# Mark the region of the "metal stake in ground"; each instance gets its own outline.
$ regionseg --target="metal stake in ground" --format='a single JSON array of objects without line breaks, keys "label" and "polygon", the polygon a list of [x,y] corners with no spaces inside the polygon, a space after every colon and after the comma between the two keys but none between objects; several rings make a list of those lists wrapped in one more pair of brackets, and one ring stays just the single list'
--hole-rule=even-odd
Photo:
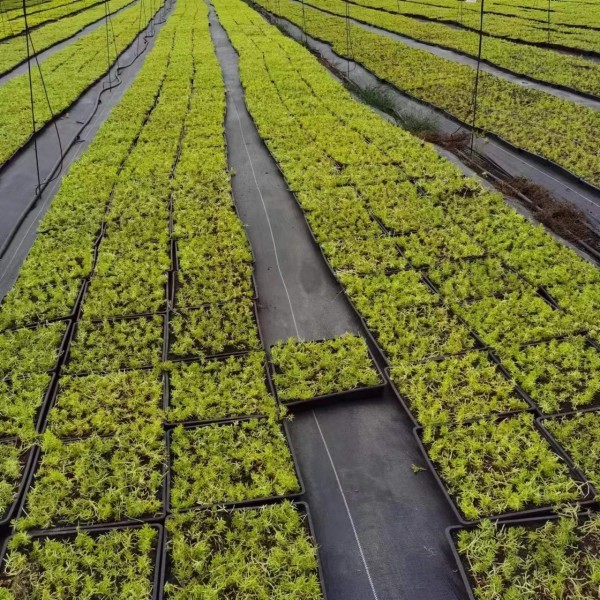
[{"label": "metal stake in ground", "polygon": [[473,96],[473,114],[471,134],[471,138],[470,151],[472,156],[474,146],[477,108],[478,93],[482,52],[483,31],[484,15],[484,4],[485,0],[481,0],[480,17],[479,42],[478,49],[478,53],[476,73]]}]

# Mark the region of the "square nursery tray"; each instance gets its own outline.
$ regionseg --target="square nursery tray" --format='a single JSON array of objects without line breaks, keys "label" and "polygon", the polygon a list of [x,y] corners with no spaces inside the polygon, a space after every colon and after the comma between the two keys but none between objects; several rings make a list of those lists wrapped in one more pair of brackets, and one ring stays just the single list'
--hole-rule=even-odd
[{"label": "square nursery tray", "polygon": [[[482,517],[475,520],[466,520],[453,497],[449,492],[442,478],[430,457],[421,436],[424,427],[419,426],[412,429],[420,451],[426,462],[429,469],[447,501],[453,510],[458,521],[462,525],[475,525],[484,520],[501,520],[512,521],[537,516],[541,517],[555,514],[555,509],[548,505],[517,511],[507,511],[500,514]],[[568,504],[575,506],[586,507],[595,504],[592,486],[581,472],[575,468],[572,462],[563,451],[557,452],[555,447],[551,444],[552,450],[565,461],[572,479],[587,488],[587,493],[582,499],[574,501]],[[535,415],[535,410],[516,411],[507,415],[495,415],[493,420],[499,420],[515,414],[527,412]],[[460,423],[461,427],[475,421],[486,420],[482,419],[474,419]],[[534,419],[536,430],[546,439],[542,430]]]},{"label": "square nursery tray", "polygon": [[[270,387],[273,391],[279,405],[287,408],[294,412],[310,409],[340,401],[349,401],[380,396],[387,384],[387,380],[369,347],[367,345],[367,350],[371,363],[378,373],[381,383],[374,386],[356,388],[317,396],[307,400],[296,400],[285,402],[280,400],[274,380],[276,369],[275,365],[270,360],[268,369],[270,382]],[[322,342],[328,340],[322,339],[310,340],[316,342]],[[269,353],[270,353],[274,346],[270,346]]]},{"label": "square nursery tray", "polygon": [[[327,600],[326,590],[322,564],[318,544],[314,532],[314,526],[308,504],[302,501],[292,500],[292,504],[297,508],[299,512],[305,515],[306,519],[305,523],[308,535],[315,547],[318,575],[322,593],[323,600]],[[160,561],[161,569],[161,573],[159,587],[162,593],[166,583],[171,582],[171,562],[168,544],[169,539],[168,532],[165,527],[164,536],[164,542],[162,545],[162,557]],[[255,506],[247,506],[245,507],[233,508],[233,510],[240,511],[258,508]],[[201,512],[206,509],[194,508],[194,512]]]},{"label": "square nursery tray", "polygon": [[[458,358],[472,352],[484,352],[490,360],[490,363],[496,366],[499,373],[514,384],[514,391],[515,395],[525,402],[528,408],[514,410],[497,413],[489,413],[474,418],[495,417],[504,417],[528,410],[536,411],[537,407],[527,394],[525,393],[517,383],[512,380],[510,376],[490,350],[478,348],[474,348],[454,355],[446,355],[425,360],[415,364],[421,364],[427,362],[441,362],[448,359]],[[392,378],[390,373],[393,367],[386,367],[385,372],[393,392],[402,407],[411,420],[415,427],[421,427],[421,424],[411,410],[408,400],[398,389]],[[449,424],[440,422],[440,425]],[[463,423],[467,421],[460,421]]]},{"label": "square nursery tray", "polygon": [[[167,486],[165,482],[167,477],[167,464],[163,464],[163,482],[159,492],[160,499],[162,504],[162,510],[151,516],[144,516],[127,519],[123,519],[119,521],[111,521],[95,524],[87,522],[71,524],[57,525],[47,529],[35,529],[27,530],[28,534],[43,534],[47,532],[58,532],[67,531],[78,528],[93,531],[146,523],[157,523],[163,520],[166,515],[167,499],[168,499]],[[32,458],[32,464],[28,472],[29,473],[24,485],[24,489],[16,512],[13,518],[20,518],[26,511],[27,492],[33,486],[35,478],[42,456],[42,452],[40,447],[36,446]],[[79,437],[77,438],[66,438],[61,440],[62,444],[87,439]],[[164,436],[165,445],[168,449],[168,433],[165,431]],[[98,436],[106,438],[113,436]]]},{"label": "square nursery tray", "polygon": [[[104,321],[119,321],[149,319],[156,316],[163,318],[163,338],[161,355],[159,360],[166,361],[168,325],[168,312],[159,312],[136,315],[130,315],[115,317],[109,317],[97,319],[91,319],[90,322],[94,324],[98,324]],[[153,364],[133,367],[122,367],[101,371],[81,371],[73,372],[63,371],[61,374],[71,376],[83,376],[93,374],[107,374],[118,371],[144,370],[153,368]],[[62,366],[65,367],[69,365],[71,358],[71,345],[76,339],[79,326],[81,320],[79,318],[73,325],[66,345],[66,349]]]},{"label": "square nursery tray", "polygon": [[594,497],[598,496],[600,491],[586,479],[587,477],[581,468],[577,466],[567,450],[565,449],[545,426],[545,422],[549,420],[567,418],[588,413],[600,413],[600,407],[596,406],[590,408],[539,417],[535,420],[536,424],[544,437],[546,438],[555,452],[564,458],[565,462],[569,465],[571,469],[578,473],[579,477],[587,482]]},{"label": "square nursery tray", "polygon": [[205,354],[199,353],[183,356],[174,356],[171,352],[171,346],[176,337],[170,326],[171,319],[174,314],[206,308],[215,305],[222,305],[239,303],[240,299],[227,302],[206,303],[194,308],[170,309],[167,314],[165,333],[165,353],[164,360],[173,362],[190,361],[197,360],[202,358],[207,359],[225,358],[231,356],[236,356],[259,350],[264,347],[263,335],[258,316],[257,302],[252,299],[252,313],[253,321],[256,327],[260,348],[245,348],[241,349],[233,347],[227,348],[222,352],[210,354]]},{"label": "square nursery tray", "polygon": [[[266,418],[268,415],[258,414],[251,414],[249,415],[236,415],[228,417],[221,417],[209,419],[190,419],[174,421],[166,420],[165,427],[170,429],[179,425],[190,426],[195,426],[208,425],[218,423],[226,423],[245,419],[258,418]],[[170,371],[164,372],[163,387],[163,411],[167,416],[171,398]],[[267,391],[273,398],[274,406],[276,397],[269,371],[267,362],[265,358],[264,363],[264,370],[265,374],[264,379]],[[243,357],[252,353],[254,351],[247,351],[238,353],[208,358],[207,361],[225,361],[231,357]],[[177,361],[172,361],[178,364],[193,364],[199,361],[199,358],[190,358]]]},{"label": "square nursery tray", "polygon": [[[474,523],[458,526],[451,526],[446,529],[445,534],[448,541],[459,572],[464,584],[466,593],[469,600],[479,600],[475,595],[472,578],[469,573],[468,566],[463,560],[458,550],[457,543],[457,536],[460,531],[465,530],[471,530],[476,528],[478,524]],[[534,517],[510,520],[496,519],[492,519],[496,524],[511,527],[530,527],[534,528],[539,527],[550,521],[554,521],[559,519],[560,515],[555,515],[544,517]],[[580,522],[587,520],[590,516],[590,512],[587,511],[578,513],[578,518]]]},{"label": "square nursery tray", "polygon": [[[31,472],[33,468],[36,455],[36,447],[32,446],[20,453],[20,461],[22,469],[20,481],[17,487],[15,496],[13,501],[7,508],[4,513],[0,515],[0,528],[8,526],[10,522],[15,516],[24,495]],[[6,444],[15,442],[18,443],[18,438],[8,438],[0,440],[0,444]]]},{"label": "square nursery tray", "polygon": [[[177,510],[177,512],[183,512],[203,510],[214,508],[227,508],[252,507],[275,503],[282,500],[295,500],[304,495],[305,488],[295,451],[291,443],[287,423],[283,420],[280,424],[289,447],[293,463],[295,474],[299,484],[299,492],[247,500],[231,501],[223,501],[202,505],[198,505],[187,508]],[[170,447],[172,428],[167,433],[167,452],[168,468],[166,478],[166,513],[171,514],[174,512],[171,507],[170,500],[170,495],[172,475],[171,474],[172,457]],[[193,424],[182,425],[184,429],[194,429],[216,424],[222,426],[226,426],[235,422],[240,422],[254,420],[267,420],[267,418],[262,416],[257,418],[253,417],[246,417],[213,423],[207,423],[199,425]]]},{"label": "square nursery tray", "polygon": [[[93,537],[97,537],[103,533],[107,533],[111,531],[138,529],[144,526],[144,524],[134,524],[126,527],[120,526],[106,526],[95,528],[79,527],[33,532],[27,532],[28,536],[34,539],[49,539],[56,540],[75,539],[79,532],[84,532],[89,534]],[[156,523],[149,526],[158,532],[157,545],[154,554],[153,592],[149,600],[159,600],[162,596],[161,576],[162,568],[161,561],[165,555],[165,539],[163,525]],[[12,534],[4,540],[0,553],[0,578],[4,570],[4,562],[10,541],[16,534]]]}]

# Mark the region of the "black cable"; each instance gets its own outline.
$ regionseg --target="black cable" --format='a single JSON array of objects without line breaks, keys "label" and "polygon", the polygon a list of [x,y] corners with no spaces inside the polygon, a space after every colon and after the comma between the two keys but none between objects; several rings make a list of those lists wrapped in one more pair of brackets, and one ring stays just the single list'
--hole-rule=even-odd
[{"label": "black cable", "polygon": [[34,147],[37,178],[37,183],[36,192],[41,188],[41,181],[38,150],[36,132],[36,127],[35,108],[33,87],[31,67],[30,39],[27,15],[26,0],[23,0],[22,4],[23,8],[23,14],[25,29],[25,35],[28,70],[28,76],[30,96],[30,105],[32,121],[32,128],[34,140]]},{"label": "black cable", "polygon": [[481,0],[480,19],[480,25],[479,38],[478,53],[476,73],[473,96],[473,115],[471,135],[471,141],[470,148],[472,154],[473,152],[474,143],[475,137],[475,133],[477,110],[477,104],[479,87],[480,71],[482,52],[483,33],[484,11],[484,4],[485,0]]}]

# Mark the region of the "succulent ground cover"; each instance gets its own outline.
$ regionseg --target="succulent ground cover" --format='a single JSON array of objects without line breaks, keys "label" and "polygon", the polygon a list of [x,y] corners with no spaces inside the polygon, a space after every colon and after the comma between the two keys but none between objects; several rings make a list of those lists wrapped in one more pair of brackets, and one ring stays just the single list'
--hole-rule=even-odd
[{"label": "succulent ground cover", "polygon": [[55,367],[60,354],[60,346],[68,325],[62,321],[35,328],[27,328],[5,331],[0,334],[0,377],[5,380],[12,379],[32,373],[42,373],[51,370]]},{"label": "succulent ground cover", "polygon": [[79,322],[76,335],[71,343],[66,371],[70,373],[104,372],[128,368],[137,368],[159,364],[162,357],[164,319],[159,316],[130,319],[94,321],[83,320]]},{"label": "succulent ground cover", "polygon": [[172,600],[196,597],[232,599],[270,598],[274,600],[317,600],[323,597],[320,587],[316,549],[308,533],[306,516],[289,501],[259,508],[224,511],[189,512],[168,517],[167,524],[170,571],[165,589],[166,598]]},{"label": "succulent ground cover", "polygon": [[0,519],[4,516],[13,502],[16,500],[18,488],[23,476],[24,468],[24,459],[26,451],[17,441],[13,440],[0,442]]},{"label": "succulent ground cover", "polygon": [[405,269],[407,265],[406,259],[401,256],[396,240],[392,237],[381,237],[377,238],[355,239],[343,239],[324,242],[322,246],[324,254],[334,270],[341,273],[349,272],[363,275],[368,274],[392,271]]},{"label": "succulent ground cover", "polygon": [[57,396],[47,418],[48,429],[59,438],[84,437],[94,434],[103,435],[119,434],[135,427],[141,427],[154,423],[161,423],[163,418],[162,404],[163,388],[162,377],[152,370],[142,370],[80,376],[65,376],[59,380]]},{"label": "succulent ground cover", "polygon": [[274,398],[269,392],[266,382],[265,357],[262,352],[254,352],[241,356],[231,356],[223,360],[206,360],[190,363],[175,363],[169,373],[170,389],[169,405],[167,413],[168,420],[174,422],[190,420],[204,421],[261,414],[273,416],[275,412]]},{"label": "succulent ground cover", "polygon": [[478,298],[522,291],[526,289],[527,285],[516,273],[506,268],[498,258],[488,257],[476,259],[459,261],[443,261],[433,266],[428,270],[427,275],[444,297],[459,300],[472,300]]},{"label": "succulent ground cover", "polygon": [[24,513],[17,523],[18,530],[107,523],[158,516],[164,508],[160,494],[163,484],[163,468],[167,461],[162,426],[158,425],[126,432],[112,437],[100,437],[96,435],[82,440],[61,441],[52,434],[45,434],[42,446],[41,458],[30,489],[27,494]]},{"label": "succulent ground cover", "polygon": [[0,381],[0,438],[17,436],[24,440],[32,440],[35,436],[35,430],[39,415],[51,381],[51,375],[44,373],[35,373],[27,376],[5,381]]},{"label": "succulent ground cover", "polygon": [[183,357],[194,356],[198,357],[214,355],[231,352],[257,350],[260,346],[260,342],[257,325],[255,320],[253,303],[249,299],[244,301],[206,305],[197,309],[183,310],[174,313],[170,321],[171,333],[170,353],[175,357]]},{"label": "succulent ground cover", "polygon": [[590,482],[596,490],[600,490],[600,470],[599,466],[600,452],[600,413],[594,411],[543,420],[543,425],[552,435]]},{"label": "succulent ground cover", "polygon": [[295,471],[294,465],[284,432],[278,424],[261,418],[185,429],[180,426],[173,431],[170,447],[171,455],[171,507],[176,510],[219,503],[238,502],[291,494],[300,492],[300,486]]},{"label": "succulent ground cover", "polygon": [[529,405],[516,393],[514,384],[505,378],[485,352],[469,352],[464,355],[419,363],[397,363],[390,370],[391,379],[420,425],[426,426],[444,423],[459,422],[496,413],[528,409]]},{"label": "succulent ground cover", "polygon": [[140,528],[123,528],[101,533],[78,532],[67,537],[50,535],[34,538],[25,533],[19,533],[10,540],[0,579],[0,599],[13,600],[51,597],[58,599],[77,598],[82,600],[107,599],[150,598],[153,587],[154,572],[157,567],[158,530],[147,525]]},{"label": "succulent ground cover", "polygon": [[502,355],[503,363],[544,414],[550,414],[569,411],[593,406],[600,401],[600,352],[581,336],[557,339],[537,344],[527,345]]},{"label": "succulent ground cover", "polygon": [[451,426],[446,425],[425,430],[424,436],[427,452],[448,492],[467,521],[540,507],[555,507],[563,503],[572,502],[583,499],[586,494],[582,486],[573,479],[566,464],[551,448],[548,442],[534,426],[534,416],[528,412],[498,420],[480,420],[465,425]]},{"label": "succulent ground cover", "polygon": [[566,515],[554,520],[532,524],[527,526],[494,523],[490,521],[483,521],[477,528],[459,531],[457,535],[457,547],[461,558],[466,567],[476,598],[483,600],[494,600],[498,598],[512,598],[526,600],[537,600],[541,598],[594,598],[597,594],[600,558],[600,521],[597,514],[592,514],[591,518],[580,521],[573,515]]},{"label": "succulent ground cover", "polygon": [[280,401],[286,402],[310,399],[338,392],[350,391],[360,388],[371,387],[382,383],[381,377],[375,368],[365,340],[361,337],[347,333],[339,337],[327,340],[301,342],[292,338],[286,342],[280,342],[271,349],[272,362],[275,368],[273,379]]}]

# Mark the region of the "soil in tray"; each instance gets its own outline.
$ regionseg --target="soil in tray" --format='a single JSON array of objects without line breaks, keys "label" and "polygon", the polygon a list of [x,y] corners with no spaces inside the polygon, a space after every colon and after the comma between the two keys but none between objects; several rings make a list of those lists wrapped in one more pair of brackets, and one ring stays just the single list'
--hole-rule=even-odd
[{"label": "soil in tray", "polygon": [[253,352],[248,354],[213,360],[203,360],[191,363],[175,363],[168,375],[170,388],[167,412],[167,420],[171,422],[219,420],[252,415],[275,415],[276,407],[274,398],[270,393],[266,377],[265,357],[263,352]]},{"label": "soil in tray", "polygon": [[571,459],[576,467],[581,470],[594,487],[596,491],[600,490],[600,411],[590,411],[541,420],[541,424],[551,435],[558,444],[567,454]]},{"label": "soil in tray", "polygon": [[523,347],[507,352],[501,353],[502,363],[545,415],[570,411],[594,406],[600,404],[600,352],[581,335],[570,338],[553,340]]},{"label": "soil in tray", "polygon": [[562,458],[556,453],[534,424],[534,416],[530,413],[522,413],[509,417],[497,419],[484,419],[457,426],[442,426],[422,430],[423,440],[428,457],[453,505],[457,510],[462,520],[471,521],[486,517],[499,516],[531,510],[554,507],[560,504],[586,499],[589,492],[587,485],[579,483],[574,479],[572,471]]},{"label": "soil in tray", "polygon": [[236,302],[213,304],[209,304],[196,309],[176,311],[170,316],[170,352],[172,356],[182,358],[193,356],[206,356],[243,351],[258,350],[261,346],[253,302],[249,300]]},{"label": "soil in tray", "polygon": [[111,435],[128,429],[133,426],[141,426],[163,422],[163,383],[161,375],[152,370],[139,370],[102,374],[92,374],[84,376],[68,376],[60,378],[55,401],[48,415],[48,430],[60,438],[85,437],[93,434],[102,435]]},{"label": "soil in tray", "polygon": [[164,330],[164,317],[157,315],[152,317],[126,318],[94,322],[83,320],[79,322],[70,348],[65,370],[68,373],[99,372],[115,371],[120,369],[137,368],[158,363],[162,359]]},{"label": "soil in tray", "polygon": [[376,368],[365,341],[362,337],[348,333],[334,339],[302,342],[292,339],[271,348],[271,354],[275,371],[273,378],[279,400],[283,403],[309,400],[333,394],[377,386],[383,383],[382,377]]},{"label": "soil in tray", "polygon": [[516,392],[515,385],[504,376],[486,351],[473,351],[459,356],[419,363],[398,363],[389,370],[390,378],[402,402],[418,424],[424,426],[454,422],[462,422],[494,413],[504,413],[531,408],[529,404]]},{"label": "soil in tray", "polygon": [[170,449],[170,508],[175,511],[200,506],[212,505],[218,503],[235,503],[300,494],[302,490],[295,468],[294,461],[284,432],[279,424],[264,419],[252,419],[190,428],[178,427],[171,432]]},{"label": "soil in tray", "polygon": [[16,329],[0,333],[0,379],[13,378],[32,373],[40,373],[52,370],[55,367],[61,351],[61,345],[68,326],[68,322],[55,322],[40,327]]},{"label": "soil in tray", "polygon": [[82,440],[61,441],[51,434],[45,434],[41,456],[35,465],[29,489],[23,502],[23,510],[16,526],[17,530],[49,528],[78,525],[98,525],[133,520],[147,520],[161,515],[163,511],[162,493],[166,450],[162,425],[159,423],[149,427],[132,429],[113,437],[92,437]]},{"label": "soil in tray", "polygon": [[156,592],[162,532],[160,527],[145,525],[136,527],[108,529],[94,532],[83,531],[66,533],[48,533],[35,535],[19,534],[10,538],[5,546],[0,577],[0,596],[15,599],[38,598],[92,598],[109,600],[130,598],[149,600]]},{"label": "soil in tray", "polygon": [[308,527],[308,517],[291,502],[284,502],[255,509],[241,509],[230,511],[194,511],[168,517],[166,525],[168,539],[165,597],[171,600],[212,597],[227,598],[271,598],[279,600],[320,600],[324,597],[320,585],[317,549]]},{"label": "soil in tray", "polygon": [[600,558],[600,515],[592,514],[591,518],[566,516],[545,521],[532,519],[518,522],[514,525],[484,521],[475,528],[453,532],[452,539],[466,575],[465,582],[473,591],[475,597],[482,600],[494,600],[500,598],[512,598],[523,600],[581,599],[598,597],[598,562]]}]

